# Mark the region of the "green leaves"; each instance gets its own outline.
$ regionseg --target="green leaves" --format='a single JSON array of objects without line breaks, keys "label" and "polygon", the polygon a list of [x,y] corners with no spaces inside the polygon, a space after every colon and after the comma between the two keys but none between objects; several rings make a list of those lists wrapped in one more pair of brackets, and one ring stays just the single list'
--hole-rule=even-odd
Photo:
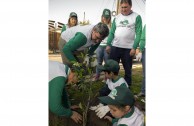
[{"label": "green leaves", "polygon": [[[80,109],[82,110],[83,120],[83,126],[85,126],[87,123],[87,114],[92,94],[93,96],[92,92],[93,93],[91,88],[92,82],[92,78],[93,72],[91,66],[92,65],[87,66],[85,65],[87,64],[83,63],[74,62],[72,66],[73,71],[77,74],[79,83],[77,84],[78,86],[78,91],[75,92],[78,93],[79,91],[79,95],[81,102],[79,104]],[[84,59],[85,55],[82,53],[78,56]],[[91,58],[90,58],[89,60],[96,60]]]},{"label": "green leaves", "polygon": [[80,109],[83,110],[83,107],[81,101],[79,104]]}]

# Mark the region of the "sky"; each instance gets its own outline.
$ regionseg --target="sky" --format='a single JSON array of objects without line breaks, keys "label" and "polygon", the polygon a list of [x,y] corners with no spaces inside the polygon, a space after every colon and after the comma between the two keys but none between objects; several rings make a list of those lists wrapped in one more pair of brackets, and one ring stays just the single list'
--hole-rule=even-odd
[{"label": "sky", "polygon": [[[116,10],[116,6],[117,0],[49,0],[49,20],[53,20],[57,22],[67,23],[69,16],[70,12],[76,12],[78,15],[78,19],[79,21],[83,21],[84,17],[84,11],[85,13],[85,20],[89,20],[91,24],[95,24],[99,22],[103,9],[106,8],[111,9],[109,10],[114,11]],[[132,10],[140,14],[142,17],[143,25],[145,21],[145,4],[144,0],[132,0]]]}]

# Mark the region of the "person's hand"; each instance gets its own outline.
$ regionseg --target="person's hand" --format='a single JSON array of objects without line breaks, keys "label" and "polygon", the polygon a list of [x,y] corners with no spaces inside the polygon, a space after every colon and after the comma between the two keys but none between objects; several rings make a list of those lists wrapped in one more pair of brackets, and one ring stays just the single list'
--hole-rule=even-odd
[{"label": "person's hand", "polygon": [[92,110],[96,110],[100,107],[105,106],[101,103],[96,106],[92,106],[88,109]]},{"label": "person's hand", "polygon": [[74,109],[76,109],[81,108],[77,105],[73,105],[69,108]]},{"label": "person's hand", "polygon": [[108,106],[103,106],[101,107],[100,107],[95,110],[96,114],[99,118],[103,118],[106,114],[106,112],[107,114],[110,110]]},{"label": "person's hand", "polygon": [[142,57],[142,53],[140,51],[136,56],[136,60],[139,61],[141,61]]},{"label": "person's hand", "polygon": [[135,49],[131,49],[130,54],[130,56],[134,56],[136,52],[136,50]]},{"label": "person's hand", "polygon": [[84,59],[83,63],[87,66],[89,66],[89,64],[90,56],[86,55],[84,58]]},{"label": "person's hand", "polygon": [[106,119],[110,121],[111,123],[112,121],[112,117],[108,116],[105,116],[104,119]]},{"label": "person's hand", "polygon": [[77,123],[82,123],[82,116],[78,113],[74,111],[71,112],[73,112],[73,116],[72,114],[71,119]]},{"label": "person's hand", "polygon": [[110,54],[111,48],[110,46],[106,46],[106,49],[105,49],[108,54]]}]

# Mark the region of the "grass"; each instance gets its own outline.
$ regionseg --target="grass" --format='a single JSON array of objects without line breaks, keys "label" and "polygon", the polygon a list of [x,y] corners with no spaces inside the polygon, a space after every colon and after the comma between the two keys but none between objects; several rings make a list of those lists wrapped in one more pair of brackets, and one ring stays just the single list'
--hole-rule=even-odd
[{"label": "grass", "polygon": [[134,94],[136,94],[140,92],[142,80],[142,68],[135,68],[134,70],[133,68],[132,77],[132,84],[131,89]]}]

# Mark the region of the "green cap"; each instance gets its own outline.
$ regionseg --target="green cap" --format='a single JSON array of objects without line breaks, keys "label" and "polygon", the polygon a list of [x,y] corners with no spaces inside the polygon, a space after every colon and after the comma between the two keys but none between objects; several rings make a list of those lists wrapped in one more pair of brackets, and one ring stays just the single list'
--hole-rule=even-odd
[{"label": "green cap", "polygon": [[108,71],[115,72],[119,72],[120,68],[120,67],[117,61],[111,59],[107,60],[107,61],[104,65],[103,67],[103,65],[99,65],[98,68],[102,71]]},{"label": "green cap", "polygon": [[110,18],[111,16],[111,11],[108,9],[104,9],[102,15],[102,16],[106,18]]},{"label": "green cap", "polygon": [[77,14],[75,12],[71,12],[69,17],[77,17]]},{"label": "green cap", "polygon": [[130,90],[126,87],[122,86],[119,86],[117,87],[111,91],[111,92],[108,96],[98,97],[101,101],[101,102],[106,104],[109,105],[129,105],[130,107],[134,106],[134,104],[135,100],[133,95]]}]

